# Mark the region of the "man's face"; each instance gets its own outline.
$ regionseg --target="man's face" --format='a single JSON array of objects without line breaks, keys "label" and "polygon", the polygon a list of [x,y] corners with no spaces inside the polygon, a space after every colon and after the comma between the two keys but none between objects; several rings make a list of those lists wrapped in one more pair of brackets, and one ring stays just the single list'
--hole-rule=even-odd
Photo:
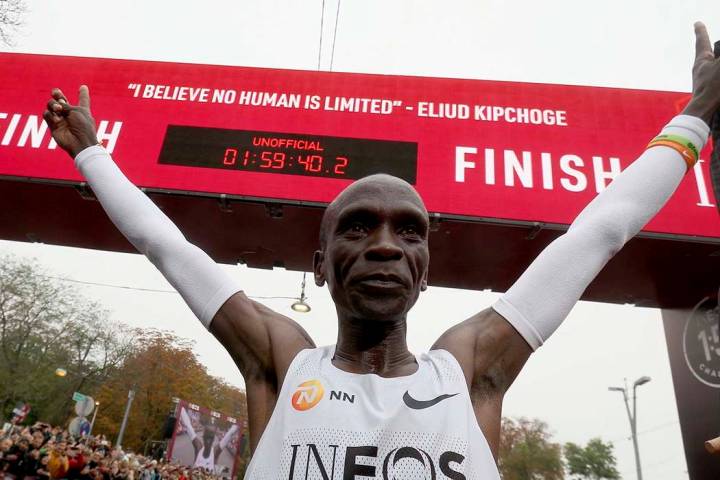
[{"label": "man's face", "polygon": [[427,239],[428,231],[428,216],[422,201],[409,184],[390,176],[373,176],[355,183],[343,192],[329,208],[324,226],[324,248],[315,254],[315,279],[318,286],[327,282],[338,311],[353,317],[377,321],[391,321],[406,314],[426,287],[429,256]]},{"label": "man's face", "polygon": [[207,425],[204,430],[203,433],[203,441],[206,446],[211,445],[212,445],[213,441],[214,441],[216,429],[215,427],[211,425]]}]

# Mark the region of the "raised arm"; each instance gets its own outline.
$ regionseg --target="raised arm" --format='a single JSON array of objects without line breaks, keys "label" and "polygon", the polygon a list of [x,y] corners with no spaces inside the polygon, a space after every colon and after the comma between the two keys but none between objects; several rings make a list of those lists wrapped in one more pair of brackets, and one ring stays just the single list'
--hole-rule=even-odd
[{"label": "raised arm", "polygon": [[693,71],[693,97],[683,114],[672,119],[648,149],[581,212],[566,233],[547,246],[510,289],[489,309],[480,313],[451,329],[438,340],[436,347],[451,350],[460,361],[469,384],[480,400],[477,405],[489,400],[490,410],[498,414],[503,395],[529,357],[559,326],[590,283],[605,265],[666,203],[698,156],[692,150],[701,151],[710,132],[707,123],[720,104],[720,64],[714,58],[705,26],[698,22],[696,29],[696,59]]},{"label": "raised arm", "polygon": [[74,157],[76,166],[87,180],[110,219],[129,241],[154,264],[181,295],[193,312],[218,339],[232,356],[249,384],[255,382],[266,384],[272,389],[283,375],[296,352],[313,345],[307,335],[296,323],[247,298],[236,281],[231,278],[205,253],[187,240],[173,223],[160,210],[155,204],[126,178],[103,147],[98,145],[94,121],[90,112],[90,99],[87,87],[81,86],[77,106],[71,106],[60,90],[54,90],[44,116],[58,144]]},{"label": "raised arm", "polygon": [[610,186],[593,200],[579,215],[565,234],[557,239],[545,249],[511,288],[492,308],[513,325],[533,349],[537,349],[555,330],[564,319],[590,283],[605,265],[667,202],[687,172],[695,163],[708,138],[710,118],[720,105],[720,63],[714,58],[710,41],[704,25],[698,22],[696,28],[696,57],[693,73],[693,97],[682,114],[672,119],[637,160],[613,180]]},{"label": "raised arm", "polygon": [[228,447],[234,436],[237,432],[238,428],[237,424],[233,424],[227,431],[219,443],[215,447],[215,451],[214,453],[216,461],[219,457],[224,449]]},{"label": "raised arm", "polygon": [[180,420],[187,434],[190,439],[195,451],[195,457],[198,451],[203,447],[202,441],[198,438],[188,414],[185,408],[181,406],[180,413]]}]

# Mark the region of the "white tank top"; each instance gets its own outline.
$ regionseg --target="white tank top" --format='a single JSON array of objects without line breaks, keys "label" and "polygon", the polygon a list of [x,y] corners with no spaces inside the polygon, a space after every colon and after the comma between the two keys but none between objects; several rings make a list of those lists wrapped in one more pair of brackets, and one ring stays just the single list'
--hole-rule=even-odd
[{"label": "white tank top", "polygon": [[419,367],[415,374],[394,378],[385,378],[372,374],[354,374],[343,371],[331,364],[335,346],[300,351],[292,362],[280,391],[276,406],[245,475],[245,480],[363,480],[367,479],[400,480],[447,479],[500,480],[497,467],[486,440],[477,423],[463,373],[457,360],[446,350],[434,350],[416,357]]},{"label": "white tank top", "polygon": [[200,449],[197,455],[195,460],[194,467],[201,467],[206,469],[211,472],[214,472],[215,456],[214,446],[209,449],[211,450],[207,458],[203,456],[205,449],[204,447]]}]

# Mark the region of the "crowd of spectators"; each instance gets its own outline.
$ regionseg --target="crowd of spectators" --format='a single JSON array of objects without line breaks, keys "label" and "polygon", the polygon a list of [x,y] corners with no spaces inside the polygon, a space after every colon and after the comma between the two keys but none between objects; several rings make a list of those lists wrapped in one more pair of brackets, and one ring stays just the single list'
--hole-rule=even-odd
[{"label": "crowd of spectators", "polygon": [[39,422],[31,426],[13,426],[0,434],[0,480],[210,480],[219,480],[219,478],[200,468],[190,468],[160,461],[137,454],[129,453],[117,448],[112,448],[112,444],[103,436],[88,436],[75,438],[66,430]]}]

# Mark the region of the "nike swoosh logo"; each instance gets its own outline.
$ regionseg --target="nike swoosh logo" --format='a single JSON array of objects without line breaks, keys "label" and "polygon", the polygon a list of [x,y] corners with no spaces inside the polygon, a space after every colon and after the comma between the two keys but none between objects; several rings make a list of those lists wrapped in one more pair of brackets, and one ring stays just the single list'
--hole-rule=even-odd
[{"label": "nike swoosh logo", "polygon": [[429,408],[437,404],[442,401],[455,396],[459,393],[451,394],[444,394],[430,400],[417,400],[411,397],[408,390],[403,396],[403,400],[406,405],[410,408],[419,410]]}]

